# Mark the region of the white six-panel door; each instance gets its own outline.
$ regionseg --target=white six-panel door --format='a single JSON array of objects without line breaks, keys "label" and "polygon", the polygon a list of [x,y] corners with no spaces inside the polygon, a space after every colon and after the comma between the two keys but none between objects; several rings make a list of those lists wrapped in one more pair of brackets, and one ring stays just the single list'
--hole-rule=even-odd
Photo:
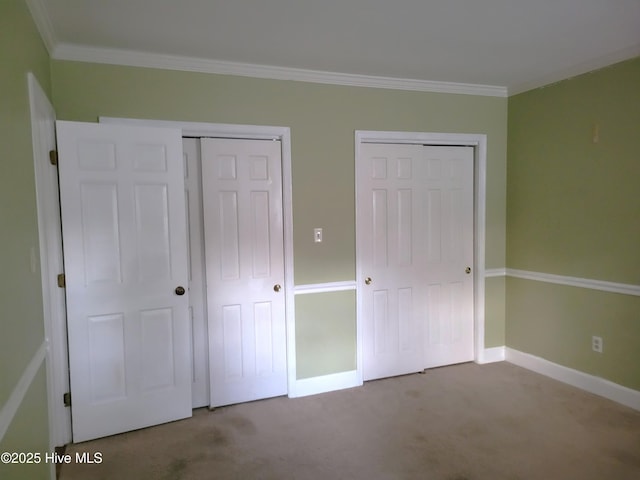
[{"label": "white six-panel door", "polygon": [[424,227],[424,254],[422,258],[423,270],[427,285],[426,296],[426,314],[424,367],[428,368],[470,361],[474,358],[473,286],[474,282],[473,267],[474,226],[473,207],[473,161],[474,149],[469,147],[425,146],[423,160],[424,173],[421,183],[424,187],[421,192],[424,217],[426,221]]},{"label": "white six-panel door", "polygon": [[210,348],[210,402],[213,407],[287,394],[286,339],[284,281],[284,257],[281,170],[281,146],[279,141],[202,138],[201,143],[203,197],[209,342]]},{"label": "white six-panel door", "polygon": [[473,359],[473,185],[473,148],[391,144],[365,144],[361,145],[357,168],[358,267],[360,272],[361,310],[363,329],[363,376],[365,380],[416,372],[425,368],[468,361]]},{"label": "white six-panel door", "polygon": [[179,130],[67,122],[57,122],[61,202],[66,282],[70,376],[72,396],[73,441],[77,442],[140,428],[191,416],[191,358],[188,294],[178,295],[177,287],[187,288],[187,250],[181,137]]},{"label": "white six-panel door", "polygon": [[367,380],[415,372],[423,369],[422,321],[425,312],[421,310],[423,304],[418,297],[425,289],[424,279],[419,264],[419,206],[416,201],[419,188],[416,176],[421,162],[422,146],[402,145],[362,144],[360,150],[362,163],[358,167],[358,216],[359,254],[363,261],[364,284],[359,286],[363,292],[362,314],[363,318],[363,378]]}]

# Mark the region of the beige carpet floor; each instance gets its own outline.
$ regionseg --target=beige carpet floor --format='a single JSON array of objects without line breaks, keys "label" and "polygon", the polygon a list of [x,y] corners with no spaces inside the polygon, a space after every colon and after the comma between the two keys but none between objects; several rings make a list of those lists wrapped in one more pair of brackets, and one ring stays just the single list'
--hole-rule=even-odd
[{"label": "beige carpet floor", "polygon": [[211,412],[205,409],[195,410],[193,418],[68,447],[66,452],[101,452],[103,461],[100,465],[65,464],[61,470],[61,480],[143,479],[174,480],[201,479],[387,479],[480,480],[526,479],[553,480],[640,480],[640,413],[615,403],[504,362],[487,365],[465,364],[430,370],[425,373],[368,382],[363,387],[297,399],[277,398],[222,408]]}]

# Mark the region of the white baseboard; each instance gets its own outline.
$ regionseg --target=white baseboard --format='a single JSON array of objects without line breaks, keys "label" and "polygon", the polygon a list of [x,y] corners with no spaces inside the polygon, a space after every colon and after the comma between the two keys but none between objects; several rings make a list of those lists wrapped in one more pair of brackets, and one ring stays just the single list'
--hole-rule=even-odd
[{"label": "white baseboard", "polygon": [[293,398],[311,395],[355,387],[363,385],[363,381],[358,375],[356,370],[310,378],[306,379],[296,380],[289,390],[289,397]]},{"label": "white baseboard", "polygon": [[480,364],[484,364],[498,362],[505,360],[505,349],[504,345],[499,347],[487,348],[482,351],[477,360],[476,363]]},{"label": "white baseboard", "polygon": [[506,361],[549,377],[587,391],[614,401],[634,409],[640,411],[640,391],[634,390],[604,379],[554,363],[539,357],[516,350],[510,348],[506,348]]},{"label": "white baseboard", "polygon": [[0,410],[0,441],[3,439],[24,399],[29,388],[45,359],[47,350],[47,344],[45,340],[40,346],[30,361],[8,399]]}]

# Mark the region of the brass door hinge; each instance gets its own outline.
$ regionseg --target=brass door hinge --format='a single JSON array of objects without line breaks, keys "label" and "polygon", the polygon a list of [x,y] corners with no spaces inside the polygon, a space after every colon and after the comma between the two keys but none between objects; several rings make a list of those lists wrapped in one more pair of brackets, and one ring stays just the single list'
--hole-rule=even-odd
[{"label": "brass door hinge", "polygon": [[64,406],[66,407],[70,407],[71,405],[71,393],[69,392],[67,392],[63,394],[63,398]]},{"label": "brass door hinge", "polygon": [[58,165],[58,152],[55,150],[50,150],[49,153],[49,159],[51,164],[55,166]]},{"label": "brass door hinge", "polygon": [[57,275],[57,284],[59,288],[65,288],[66,286],[66,281],[65,274],[61,274]]}]

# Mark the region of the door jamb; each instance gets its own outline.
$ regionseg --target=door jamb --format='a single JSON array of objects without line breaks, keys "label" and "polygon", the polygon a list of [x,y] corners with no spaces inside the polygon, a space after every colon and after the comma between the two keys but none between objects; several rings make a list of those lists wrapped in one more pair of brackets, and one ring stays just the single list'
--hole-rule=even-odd
[{"label": "door jamb", "polygon": [[63,273],[62,233],[58,192],[57,168],[49,163],[49,150],[56,150],[55,123],[56,118],[54,108],[34,75],[30,71],[27,76],[29,95],[37,209],[44,326],[46,349],[46,366],[50,448],[62,446],[72,441],[70,409],[63,404],[63,394],[69,391],[65,291],[55,283],[56,276]]},{"label": "door jamb", "polygon": [[[355,159],[356,179],[358,178],[357,171],[361,163],[360,158],[360,146],[364,143],[409,144],[444,145],[451,146],[474,146],[474,269],[475,273],[474,278],[474,362],[479,363],[485,363],[484,345],[485,329],[485,246],[486,224],[486,156],[487,136],[482,134],[415,132],[374,131],[356,130],[355,135]],[[357,304],[356,308],[357,342],[357,373],[359,381],[363,382],[362,307],[362,291],[357,287],[356,292]],[[356,283],[359,287],[364,281],[364,274],[358,253],[360,249],[357,230],[359,211],[356,201]],[[358,184],[356,180],[356,200],[358,197]]]},{"label": "door jamb", "polygon": [[293,242],[292,176],[291,159],[291,135],[289,127],[228,124],[137,119],[109,117],[99,117],[99,123],[111,123],[178,128],[182,130],[182,137],[207,137],[238,138],[259,140],[281,140],[282,166],[283,219],[284,233],[284,283],[286,328],[287,384],[289,394],[294,391],[296,382],[295,319]]}]

